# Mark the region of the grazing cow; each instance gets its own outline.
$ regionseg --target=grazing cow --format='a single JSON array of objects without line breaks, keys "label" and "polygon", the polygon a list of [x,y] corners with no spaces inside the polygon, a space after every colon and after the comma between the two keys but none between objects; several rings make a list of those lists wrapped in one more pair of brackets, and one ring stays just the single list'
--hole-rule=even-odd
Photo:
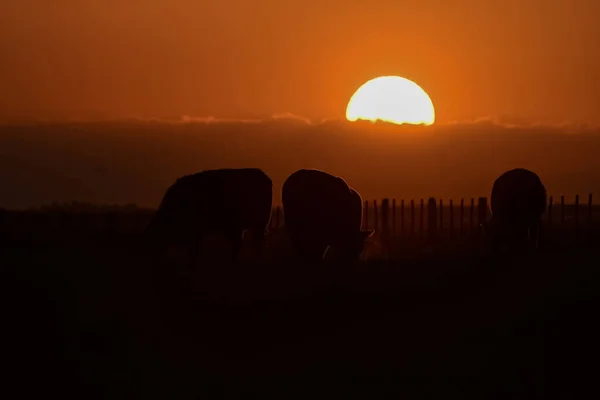
[{"label": "grazing cow", "polygon": [[528,247],[531,243],[535,249],[538,243],[541,215],[546,211],[546,190],[537,174],[529,170],[518,168],[506,172],[496,179],[493,186],[491,196],[491,204],[492,218],[489,224],[495,245],[523,246]]},{"label": "grazing cow", "polygon": [[329,245],[337,253],[340,258],[348,260],[356,260],[362,251],[365,239],[372,234],[372,231],[361,231],[362,215],[362,201],[360,196],[356,191],[349,187],[343,179],[318,170],[310,170],[302,169],[289,176],[283,185],[282,196],[285,226],[288,233],[293,247],[298,256],[307,261],[318,261],[322,259],[326,249]]},{"label": "grazing cow", "polygon": [[147,231],[152,243],[162,245],[169,243],[182,244],[188,246],[190,257],[190,263],[194,265],[199,254],[200,241],[205,233],[214,232],[224,233],[232,246],[232,259],[236,259],[241,249],[243,231],[250,230],[255,250],[260,256],[265,240],[265,235],[270,219],[272,203],[272,181],[261,169],[220,169],[218,170],[209,170],[179,178],[167,191]]}]

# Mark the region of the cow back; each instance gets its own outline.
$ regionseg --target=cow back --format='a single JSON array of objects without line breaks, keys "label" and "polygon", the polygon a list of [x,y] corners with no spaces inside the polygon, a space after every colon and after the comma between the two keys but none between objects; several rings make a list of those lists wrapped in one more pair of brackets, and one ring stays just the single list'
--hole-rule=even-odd
[{"label": "cow back", "polygon": [[219,170],[209,170],[179,178],[167,191],[158,209],[152,224],[154,230],[169,231],[171,237],[189,237],[205,231],[218,231],[260,228],[265,229],[269,222],[272,203],[272,181],[265,173],[258,169],[223,169]]},{"label": "cow back", "polygon": [[343,235],[359,232],[361,228],[362,212],[362,202],[357,192],[350,188],[343,179],[318,170],[303,170],[296,171],[284,182],[282,196],[286,229],[295,232],[309,232],[313,235],[319,235],[325,239],[336,238]]}]

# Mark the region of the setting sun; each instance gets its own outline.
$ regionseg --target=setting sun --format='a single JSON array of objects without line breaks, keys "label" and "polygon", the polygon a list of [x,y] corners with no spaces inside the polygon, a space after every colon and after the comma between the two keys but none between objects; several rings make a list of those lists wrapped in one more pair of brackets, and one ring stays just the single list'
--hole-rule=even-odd
[{"label": "setting sun", "polygon": [[347,106],[346,117],[349,121],[364,120],[374,121],[379,120],[399,124],[421,124],[430,125],[434,123],[435,113],[432,101],[426,92],[414,82],[398,76],[383,76],[368,81],[359,88],[351,98]]}]

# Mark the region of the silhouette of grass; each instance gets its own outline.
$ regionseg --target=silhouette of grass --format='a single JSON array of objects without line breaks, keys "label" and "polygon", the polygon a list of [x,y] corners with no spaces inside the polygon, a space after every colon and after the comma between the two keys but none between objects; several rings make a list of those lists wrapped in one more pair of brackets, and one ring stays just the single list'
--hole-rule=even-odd
[{"label": "silhouette of grass", "polygon": [[[597,231],[583,231],[576,241],[572,232],[553,231],[539,253],[503,259],[491,257],[468,241],[432,243],[399,239],[394,245],[398,260],[388,261],[371,258],[353,265],[340,265],[332,261],[319,265],[302,265],[289,259],[284,231],[273,231],[269,240],[269,260],[260,263],[245,259],[234,265],[219,259],[219,250],[207,256],[194,272],[179,273],[174,262],[159,265],[150,258],[134,233],[106,231],[73,234],[66,231],[45,236],[29,230],[29,235],[5,235],[0,254],[3,273],[3,303],[10,312],[4,314],[6,379],[24,394],[37,390],[74,393],[80,397],[115,396],[183,398],[189,395],[231,397],[254,394],[262,397],[369,396],[393,395],[414,398],[433,396],[540,398],[547,391],[563,382],[579,382],[596,351],[592,320],[599,272],[590,260],[596,256]],[[548,367],[565,373],[560,380],[549,382],[544,379]],[[570,394],[584,386],[569,387]]]}]

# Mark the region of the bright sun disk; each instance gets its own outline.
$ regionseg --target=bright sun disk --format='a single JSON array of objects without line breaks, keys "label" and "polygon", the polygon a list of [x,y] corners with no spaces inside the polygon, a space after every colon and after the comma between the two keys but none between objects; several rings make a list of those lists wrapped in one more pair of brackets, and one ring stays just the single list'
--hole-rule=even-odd
[{"label": "bright sun disk", "polygon": [[383,76],[368,81],[358,88],[349,101],[346,112],[346,117],[349,121],[364,120],[376,121],[380,120],[397,124],[419,124],[432,125],[435,120],[435,113],[432,101],[426,92],[417,84],[405,78],[397,76]]}]

